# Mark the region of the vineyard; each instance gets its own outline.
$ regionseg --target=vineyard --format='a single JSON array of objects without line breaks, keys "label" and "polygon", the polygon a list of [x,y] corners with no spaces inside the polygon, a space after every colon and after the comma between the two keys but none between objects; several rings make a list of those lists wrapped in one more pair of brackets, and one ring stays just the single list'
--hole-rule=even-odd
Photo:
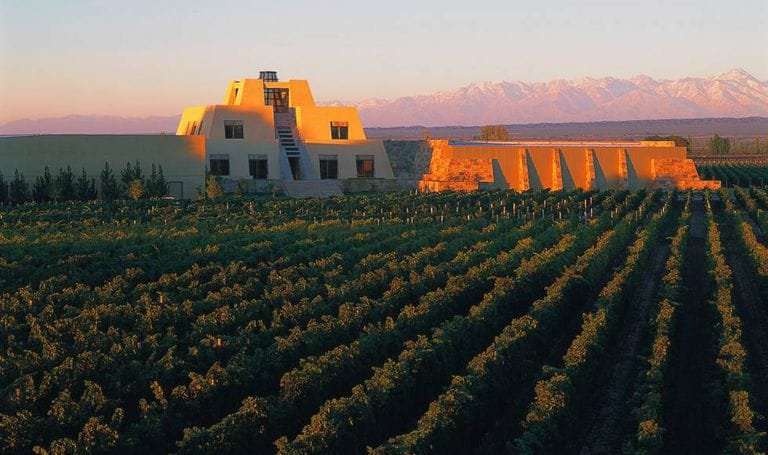
[{"label": "vineyard", "polygon": [[721,161],[712,161],[697,165],[697,169],[703,179],[720,180],[725,187],[744,186],[751,186],[753,185],[763,187],[768,183],[768,163],[764,162],[741,162],[737,160],[729,159],[724,159]]},{"label": "vineyard", "polygon": [[[646,191],[490,192],[368,195],[316,200],[230,198],[219,202],[146,201],[103,203],[52,203],[0,208],[0,451],[12,453],[366,453],[758,453],[765,450],[768,409],[768,295],[768,191],[752,186],[710,193]],[[739,183],[762,176],[765,170],[737,168]]]}]

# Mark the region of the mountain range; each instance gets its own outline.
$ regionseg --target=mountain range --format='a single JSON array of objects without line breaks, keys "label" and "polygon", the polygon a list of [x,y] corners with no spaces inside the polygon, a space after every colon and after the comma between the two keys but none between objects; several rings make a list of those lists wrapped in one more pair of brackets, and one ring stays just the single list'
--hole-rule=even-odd
[{"label": "mountain range", "polygon": [[[658,80],[642,75],[627,79],[607,77],[530,83],[518,81],[486,82],[472,84],[452,91],[443,91],[428,95],[410,96],[389,100],[373,98],[357,102],[326,102],[325,105],[353,105],[357,107],[364,125],[369,127],[424,126],[472,126],[488,124],[508,124],[547,123],[733,117],[768,116],[768,81],[761,81],[741,69],[734,69],[720,75],[706,78],[685,78],[674,80]],[[131,117],[71,115],[64,117],[16,120],[0,125],[0,135],[63,133],[124,134],[174,132],[180,116]]]},{"label": "mountain range", "polygon": [[486,82],[473,84],[451,91],[446,91],[428,95],[403,97],[393,100],[371,99],[356,103],[364,125],[371,127],[471,125],[611,121],[657,119],[768,116],[768,81],[760,81],[742,69],[734,69],[718,76],[703,78],[686,78],[675,80],[658,80],[642,75],[627,79],[607,78],[589,78],[532,83],[516,81]]}]

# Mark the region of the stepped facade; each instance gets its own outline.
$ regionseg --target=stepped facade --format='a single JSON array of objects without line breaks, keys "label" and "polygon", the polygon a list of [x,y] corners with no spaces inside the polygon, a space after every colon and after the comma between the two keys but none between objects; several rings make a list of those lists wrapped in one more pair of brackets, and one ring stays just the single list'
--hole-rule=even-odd
[{"label": "stepped facade", "polygon": [[574,142],[552,141],[494,142],[434,140],[428,142],[431,152],[429,169],[418,182],[419,188],[425,191],[460,190],[469,191],[487,188],[500,188],[524,191],[531,189],[634,189],[650,187],[688,189],[720,188],[720,182],[701,180],[692,160],[686,158],[686,147],[677,147],[674,142],[662,141],[620,142]]}]

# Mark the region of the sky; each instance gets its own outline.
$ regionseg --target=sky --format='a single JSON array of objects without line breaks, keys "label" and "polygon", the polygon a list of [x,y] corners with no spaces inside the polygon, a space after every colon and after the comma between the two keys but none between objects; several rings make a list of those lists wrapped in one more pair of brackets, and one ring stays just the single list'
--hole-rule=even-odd
[{"label": "sky", "polygon": [[229,80],[258,76],[259,70],[276,70],[282,79],[308,79],[316,100],[357,101],[368,98],[393,98],[455,89],[474,82],[508,80],[537,81],[609,76],[630,77],[643,73],[655,78],[708,77],[739,67],[761,80],[768,80],[768,0],[608,0],[482,0],[290,1],[165,0],[97,1],[73,0],[0,0],[0,123],[23,118],[44,118],[71,114],[140,116],[180,114],[184,106],[220,103]]}]

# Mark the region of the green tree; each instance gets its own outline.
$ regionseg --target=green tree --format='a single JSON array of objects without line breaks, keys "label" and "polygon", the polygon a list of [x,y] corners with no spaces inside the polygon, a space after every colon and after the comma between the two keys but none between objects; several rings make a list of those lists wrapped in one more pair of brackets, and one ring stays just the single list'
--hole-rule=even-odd
[{"label": "green tree", "polygon": [[137,178],[132,181],[128,183],[126,190],[126,195],[131,199],[136,200],[141,199],[144,194],[144,182],[140,179]]},{"label": "green tree", "polygon": [[480,139],[486,141],[505,141],[509,139],[509,134],[507,129],[502,125],[488,125],[481,128]]},{"label": "green tree", "polygon": [[32,189],[32,197],[34,201],[39,203],[42,202],[50,201],[52,197],[53,183],[53,179],[50,173],[48,166],[45,166],[44,171],[44,175],[41,177],[37,177]]},{"label": "green tree", "polygon": [[15,171],[14,179],[10,182],[9,191],[10,201],[14,204],[20,204],[29,201],[29,189],[24,177],[24,174],[19,172],[20,171],[16,170]]},{"label": "green tree", "polygon": [[102,199],[109,202],[119,198],[119,187],[113,172],[107,162],[105,162],[105,167],[100,176],[101,183]]},{"label": "green tree", "polygon": [[206,186],[205,190],[206,194],[206,198],[211,199],[217,199],[223,197],[224,193],[222,184],[219,178],[213,176],[209,176],[206,182]]},{"label": "green tree", "polygon": [[0,171],[0,204],[4,204],[9,201],[8,200],[8,185],[5,181],[3,174]]},{"label": "green tree", "polygon": [[54,191],[58,196],[57,200],[67,201],[76,200],[75,177],[69,165],[65,171],[60,168],[59,172],[54,181]]},{"label": "green tree", "polygon": [[91,178],[89,181],[85,170],[83,167],[81,175],[77,179],[75,183],[75,187],[76,199],[82,201],[86,201],[93,200],[97,198],[97,193],[95,187],[95,179]]},{"label": "green tree", "polygon": [[760,138],[756,136],[755,138],[754,136],[754,149],[755,147],[754,153],[758,154],[761,153]]},{"label": "green tree", "polygon": [[162,166],[157,167],[153,164],[152,164],[150,176],[146,183],[146,188],[147,196],[151,198],[157,197],[161,197],[167,194],[168,188],[163,173]]},{"label": "green tree", "polygon": [[730,141],[726,138],[720,137],[717,133],[709,139],[709,149],[710,153],[720,155],[727,155],[730,151]]}]

